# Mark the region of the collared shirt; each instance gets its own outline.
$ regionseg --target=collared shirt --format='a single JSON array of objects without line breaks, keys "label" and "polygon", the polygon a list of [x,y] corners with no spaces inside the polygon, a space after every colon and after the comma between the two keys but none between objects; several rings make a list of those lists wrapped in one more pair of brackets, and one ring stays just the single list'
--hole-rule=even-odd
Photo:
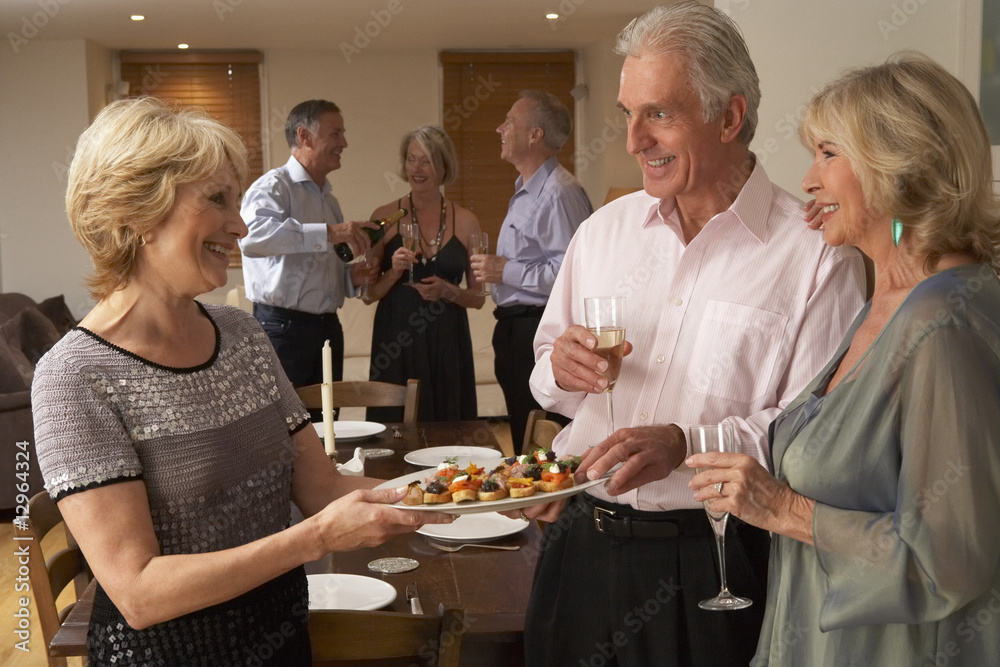
[{"label": "collared shirt", "polygon": [[551,157],[525,183],[519,175],[515,185],[516,191],[510,201],[509,209],[498,236],[496,254],[508,259],[503,271],[503,284],[492,285],[493,298],[498,306],[529,305],[545,305],[571,238],[581,223],[592,214],[593,209],[582,187],[570,172],[560,165],[556,157]]},{"label": "collared shirt", "polygon": [[[806,227],[800,202],[771,183],[759,162],[731,207],[712,218],[692,241],[685,246],[674,199],[659,200],[641,192],[618,199],[597,211],[575,234],[534,340],[536,365],[529,384],[540,405],[574,419],[553,442],[557,454],[581,454],[607,437],[608,418],[605,395],[563,391],[554,382],[550,358],[554,340],[573,324],[584,324],[583,297],[625,295],[626,338],[634,349],[624,360],[613,394],[616,428],[676,423],[683,430],[694,424],[731,423],[736,433],[738,449],[768,466],[767,432],[770,422],[807,384],[829,360],[864,301],[864,270],[860,254],[852,248],[825,246],[820,233]],[[695,472],[683,465],[668,477],[613,498],[599,486],[590,490],[596,497],[655,511],[700,507],[687,484]]]},{"label": "collared shirt", "polygon": [[344,222],[341,210],[327,180],[320,189],[294,156],[287,163],[266,173],[250,186],[243,200],[241,214],[249,230],[248,235],[239,241],[243,256],[243,271],[247,298],[254,302],[316,314],[332,313],[342,306],[345,296],[354,296],[349,267],[336,256],[332,245],[327,242],[327,225]]}]

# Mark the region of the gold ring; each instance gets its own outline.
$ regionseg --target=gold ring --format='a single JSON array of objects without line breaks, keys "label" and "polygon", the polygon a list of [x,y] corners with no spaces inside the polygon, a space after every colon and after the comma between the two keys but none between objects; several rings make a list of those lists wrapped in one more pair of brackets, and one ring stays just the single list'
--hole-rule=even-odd
[{"label": "gold ring", "polygon": [[715,489],[721,496],[722,494],[722,490],[724,483],[725,482],[720,482],[715,485]]}]

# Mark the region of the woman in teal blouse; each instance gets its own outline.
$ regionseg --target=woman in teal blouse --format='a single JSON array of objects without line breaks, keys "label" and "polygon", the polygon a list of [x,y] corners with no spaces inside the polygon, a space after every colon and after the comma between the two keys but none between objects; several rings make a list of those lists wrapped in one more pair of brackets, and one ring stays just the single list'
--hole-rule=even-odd
[{"label": "woman in teal blouse", "polygon": [[753,665],[977,666],[999,663],[1000,657],[1000,283],[997,278],[1000,209],[992,188],[990,142],[972,96],[959,81],[924,56],[904,53],[879,66],[856,70],[827,85],[809,104],[799,135],[816,156],[802,186],[814,198],[812,226],[821,228],[826,243],[855,245],[873,260],[876,272],[874,293],[828,366],[770,426],[773,476],[751,458],[740,454],[700,454],[688,459],[689,466],[713,468],[692,478],[695,498],[773,532],[766,617]]}]

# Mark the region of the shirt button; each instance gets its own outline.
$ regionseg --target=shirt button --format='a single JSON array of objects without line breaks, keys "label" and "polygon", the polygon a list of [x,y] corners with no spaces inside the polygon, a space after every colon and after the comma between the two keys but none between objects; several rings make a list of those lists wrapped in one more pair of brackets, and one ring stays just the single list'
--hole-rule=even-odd
[{"label": "shirt button", "polygon": [[676,306],[681,306],[683,302],[682,298],[680,297],[675,297],[672,303]]},{"label": "shirt button", "polygon": [[648,416],[647,412],[643,411],[639,416],[640,420],[644,421],[646,420]]},{"label": "shirt button", "polygon": [[660,354],[656,359],[657,363],[663,363],[665,360],[665,355]]}]

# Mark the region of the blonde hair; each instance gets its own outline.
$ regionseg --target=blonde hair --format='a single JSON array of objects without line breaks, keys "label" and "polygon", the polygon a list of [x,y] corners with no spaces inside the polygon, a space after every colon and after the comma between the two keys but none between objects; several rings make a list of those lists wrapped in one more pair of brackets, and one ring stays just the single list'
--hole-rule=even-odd
[{"label": "blonde hair", "polygon": [[990,140],[974,99],[961,82],[923,54],[908,52],[892,55],[885,64],[853,70],[822,88],[810,101],[799,129],[800,139],[811,151],[819,141],[838,145],[844,151],[863,190],[868,207],[880,214],[902,219],[913,253],[926,257],[930,269],[941,255],[956,252],[968,253],[997,269],[1000,244],[1000,206],[993,192]]},{"label": "blonde hair", "polygon": [[730,99],[735,95],[743,95],[747,104],[746,115],[737,138],[742,144],[749,145],[753,139],[758,121],[758,109],[761,96],[758,77],[741,32],[733,20],[717,9],[694,2],[682,2],[667,6],[659,5],[629,23],[618,35],[615,51],[618,55],[637,58],[645,55],[662,56],[677,56],[684,59],[687,66],[690,83],[699,96],[704,122],[714,121],[725,111]]},{"label": "blonde hair", "polygon": [[156,98],[143,97],[114,102],[102,110],[80,137],[68,174],[69,182],[66,195],[67,213],[75,235],[91,257],[94,272],[86,280],[92,296],[100,300],[127,285],[133,272],[136,254],[144,235],[165,219],[173,207],[178,187],[207,178],[229,165],[233,167],[242,190],[248,178],[247,152],[243,142],[234,131],[196,109],[177,110]]},{"label": "blonde hair", "polygon": [[453,143],[448,134],[439,126],[427,124],[419,127],[406,134],[403,138],[400,145],[400,155],[401,163],[400,174],[405,181],[407,177],[405,166],[410,142],[416,142],[426,154],[430,160],[434,174],[441,179],[441,185],[447,185],[455,181],[457,177],[457,158]]}]

